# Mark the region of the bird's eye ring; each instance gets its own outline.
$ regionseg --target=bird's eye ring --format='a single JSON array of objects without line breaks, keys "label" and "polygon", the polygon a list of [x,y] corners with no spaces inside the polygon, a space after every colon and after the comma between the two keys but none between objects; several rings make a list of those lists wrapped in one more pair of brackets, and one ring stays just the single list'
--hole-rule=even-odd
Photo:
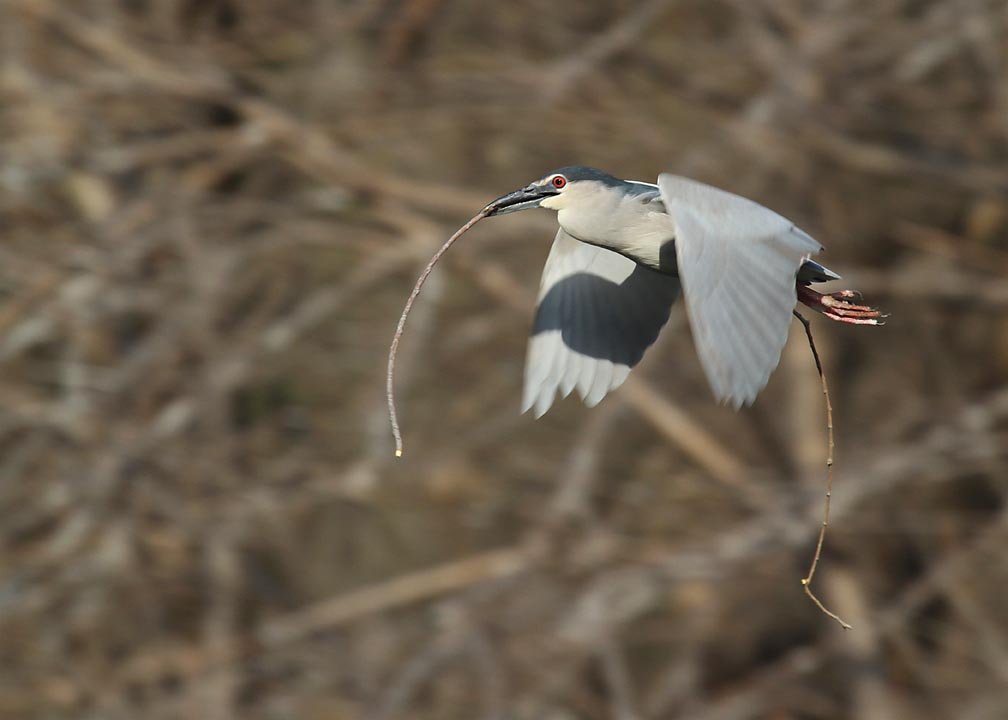
[{"label": "bird's eye ring", "polygon": [[554,187],[558,189],[562,188],[566,185],[567,181],[565,177],[561,175],[558,175],[553,177],[551,182]]}]

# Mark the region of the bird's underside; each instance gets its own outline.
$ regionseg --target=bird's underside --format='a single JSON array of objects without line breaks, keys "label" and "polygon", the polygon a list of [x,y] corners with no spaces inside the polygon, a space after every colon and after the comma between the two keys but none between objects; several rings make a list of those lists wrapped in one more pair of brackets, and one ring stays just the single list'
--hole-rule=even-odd
[{"label": "bird's underside", "polygon": [[671,308],[682,289],[696,349],[715,398],[738,407],[753,401],[778,363],[797,301],[835,321],[853,324],[880,324],[880,312],[856,301],[860,296],[849,290],[822,294],[810,286],[840,278],[808,257],[821,251],[819,243],[784,218],[751,201],[690,180],[662,174],[657,185],[638,183],[643,201],[655,203],[669,223],[674,244],[669,268],[656,262],[657,255],[638,261],[625,246],[612,249],[576,239],[565,228],[564,216],[545,265],[526,363],[523,411],[532,409],[537,418],[550,408],[558,392],[563,398],[576,388],[586,404],[593,407],[611,390],[621,385],[668,320]]}]

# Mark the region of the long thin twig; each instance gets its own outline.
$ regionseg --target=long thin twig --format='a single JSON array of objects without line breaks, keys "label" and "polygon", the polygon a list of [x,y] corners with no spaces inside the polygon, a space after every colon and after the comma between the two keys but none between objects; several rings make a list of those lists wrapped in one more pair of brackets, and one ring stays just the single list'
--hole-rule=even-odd
[{"label": "long thin twig", "polygon": [[426,266],[418,278],[412,291],[405,304],[389,349],[386,384],[386,389],[390,419],[395,445],[395,457],[401,457],[403,452],[403,445],[396,412],[393,381],[395,362],[398,346],[405,324],[408,315],[414,302],[427,278],[440,258],[456,240],[480,220],[486,217],[488,209],[484,208],[451,236],[437,251]]},{"label": "long thin twig", "polygon": [[807,576],[801,582],[805,592],[821,611],[836,621],[846,630],[853,628],[833,612],[826,608],[813,592],[811,588],[811,584],[821,555],[829,519],[832,492],[834,443],[832,409],[827,382],[822,366],[821,360],[815,345],[809,321],[795,309],[794,314],[803,325],[821,382],[822,390],[825,398],[828,440],[828,450],[826,463],[827,469],[827,488],[825,498],[823,518],[815,551]]}]

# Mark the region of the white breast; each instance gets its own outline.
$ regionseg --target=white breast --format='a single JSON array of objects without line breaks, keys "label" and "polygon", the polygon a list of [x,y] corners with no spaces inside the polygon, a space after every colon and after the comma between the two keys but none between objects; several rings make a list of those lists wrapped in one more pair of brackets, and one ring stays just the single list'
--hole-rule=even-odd
[{"label": "white breast", "polygon": [[648,201],[646,196],[624,196],[609,192],[600,192],[567,204],[558,211],[558,222],[568,234],[584,242],[614,250],[642,264],[657,269],[659,265],[659,254],[663,244],[674,238],[674,227],[662,204]]}]

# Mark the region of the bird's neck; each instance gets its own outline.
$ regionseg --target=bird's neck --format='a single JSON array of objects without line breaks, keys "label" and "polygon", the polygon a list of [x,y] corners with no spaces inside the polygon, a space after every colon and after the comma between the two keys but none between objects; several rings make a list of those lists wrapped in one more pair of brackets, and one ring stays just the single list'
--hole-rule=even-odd
[{"label": "bird's neck", "polygon": [[585,243],[612,250],[640,264],[665,272],[662,248],[674,239],[674,228],[665,213],[632,211],[626,208],[596,208],[590,212],[561,209],[558,213],[558,222],[569,235]]}]

